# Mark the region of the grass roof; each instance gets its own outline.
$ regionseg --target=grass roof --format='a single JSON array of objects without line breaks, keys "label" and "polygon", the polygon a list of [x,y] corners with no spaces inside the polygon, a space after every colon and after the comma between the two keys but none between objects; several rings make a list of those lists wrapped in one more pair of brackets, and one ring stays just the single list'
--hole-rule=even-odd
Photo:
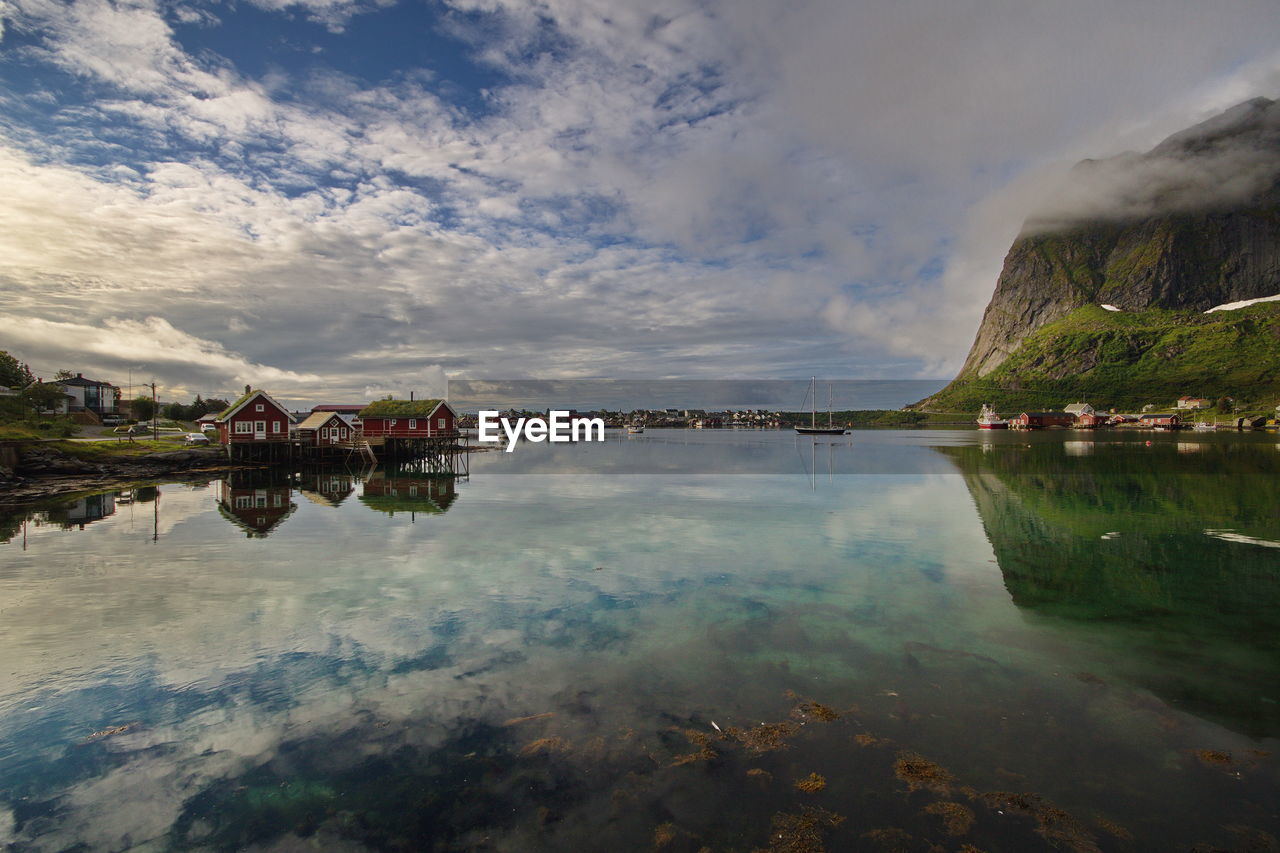
[{"label": "grass roof", "polygon": [[428,417],[441,402],[441,399],[424,399],[420,400],[383,400],[375,401],[360,411],[359,415],[362,419],[370,417]]},{"label": "grass roof", "polygon": [[260,392],[251,389],[248,393],[244,394],[235,401],[218,415],[218,419],[222,419],[228,416],[228,414],[247,401],[251,397]]}]

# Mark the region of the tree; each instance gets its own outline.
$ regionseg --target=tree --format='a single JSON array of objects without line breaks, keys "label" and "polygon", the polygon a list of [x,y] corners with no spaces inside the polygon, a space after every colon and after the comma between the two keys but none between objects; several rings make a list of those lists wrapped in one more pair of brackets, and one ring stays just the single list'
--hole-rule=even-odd
[{"label": "tree", "polygon": [[62,369],[57,371],[54,377],[55,382],[72,379],[75,375],[71,370]]},{"label": "tree", "polygon": [[35,380],[27,364],[20,362],[6,351],[0,350],[0,386],[23,390]]},{"label": "tree", "polygon": [[206,413],[220,413],[230,407],[230,402],[224,399],[218,398],[210,398],[205,401]]},{"label": "tree", "polygon": [[141,421],[149,420],[154,417],[156,410],[155,402],[149,397],[143,396],[139,396],[132,401],[130,405],[132,415],[134,419]]},{"label": "tree", "polygon": [[188,411],[187,407],[180,403],[174,402],[163,405],[162,414],[165,418],[176,421],[187,420]]},{"label": "tree", "polygon": [[33,382],[23,389],[20,396],[33,410],[37,415],[50,411],[60,404],[65,396],[65,392],[59,385],[51,383]]}]

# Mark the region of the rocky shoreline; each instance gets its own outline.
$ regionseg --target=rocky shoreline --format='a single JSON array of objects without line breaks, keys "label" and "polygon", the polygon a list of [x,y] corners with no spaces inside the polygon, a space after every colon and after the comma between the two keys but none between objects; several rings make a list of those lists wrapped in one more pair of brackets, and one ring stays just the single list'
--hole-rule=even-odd
[{"label": "rocky shoreline", "polygon": [[224,454],[217,448],[184,449],[102,460],[83,460],[46,446],[37,444],[5,449],[14,451],[0,465],[0,506],[11,506],[83,492],[105,490],[143,481],[161,479],[187,479],[246,467],[228,462]]}]

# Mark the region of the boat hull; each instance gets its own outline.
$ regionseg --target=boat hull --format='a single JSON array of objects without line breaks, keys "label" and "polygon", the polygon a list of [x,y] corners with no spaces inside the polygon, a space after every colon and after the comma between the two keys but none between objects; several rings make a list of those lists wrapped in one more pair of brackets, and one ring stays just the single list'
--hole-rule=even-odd
[{"label": "boat hull", "polygon": [[999,430],[1008,429],[1008,425],[1006,422],[992,423],[985,423],[979,422],[977,427],[981,430]]},{"label": "boat hull", "polygon": [[844,428],[806,427],[795,427],[796,434],[805,435],[842,435],[848,433]]}]

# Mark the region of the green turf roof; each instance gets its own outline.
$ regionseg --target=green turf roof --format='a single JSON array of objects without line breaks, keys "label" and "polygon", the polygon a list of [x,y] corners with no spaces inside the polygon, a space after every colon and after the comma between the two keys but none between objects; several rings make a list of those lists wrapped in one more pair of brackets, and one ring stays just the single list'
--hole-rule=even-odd
[{"label": "green turf roof", "polygon": [[244,403],[251,397],[259,392],[256,390],[251,390],[240,397],[218,415],[218,419],[220,420],[228,416],[231,412]]},{"label": "green turf roof", "polygon": [[428,417],[443,400],[437,399],[425,399],[421,400],[383,400],[375,401],[360,411],[359,415],[362,419],[370,417]]}]

